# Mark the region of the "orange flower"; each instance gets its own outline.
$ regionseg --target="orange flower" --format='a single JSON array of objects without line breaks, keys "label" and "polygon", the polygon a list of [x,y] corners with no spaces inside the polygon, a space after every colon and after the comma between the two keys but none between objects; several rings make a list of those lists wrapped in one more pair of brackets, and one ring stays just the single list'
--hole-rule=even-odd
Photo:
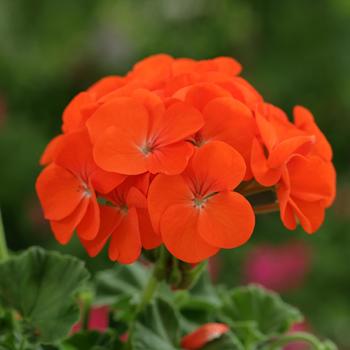
[{"label": "orange flower", "polygon": [[244,181],[237,191],[249,195],[266,190],[277,192],[278,202],[259,204],[249,197],[257,212],[280,208],[281,219],[287,228],[294,229],[298,220],[307,232],[314,232],[323,220],[325,209],[331,205],[335,196],[335,172],[332,162],[332,148],[317,126],[310,111],[300,105],[294,108],[294,123],[290,122],[282,110],[264,102],[262,97],[249,82],[238,75],[243,67],[234,59],[222,57],[198,61],[186,58],[176,59],[164,53],[148,57],[137,63],[125,77],[111,76],[102,79],[72,99],[63,113],[62,134],[54,138],[47,146],[39,162],[46,167],[38,177],[36,187],[44,212],[58,241],[67,244],[75,228],[82,243],[92,257],[96,255],[110,238],[109,253],[110,259],[125,263],[135,262],[143,249],[151,249],[163,243],[174,256],[186,262],[195,263],[207,258],[222,249],[240,246],[250,238],[255,222],[253,210],[246,198],[233,190]]},{"label": "orange flower", "polygon": [[199,146],[212,141],[222,141],[230,145],[238,151],[245,160],[246,168],[245,180],[252,178],[250,167],[250,163],[252,143],[255,136],[256,130],[255,122],[252,111],[239,100],[233,98],[223,89],[211,84],[198,84],[188,88],[184,98],[185,102],[190,104],[201,110],[204,120],[204,125],[194,136],[192,141]]},{"label": "orange flower", "polygon": [[91,239],[95,237],[99,229],[99,210],[96,199],[95,190],[102,192],[107,192],[119,184],[124,180],[124,176],[117,174],[105,172],[97,167],[92,158],[92,153],[91,144],[86,132],[82,131],[69,134],[63,137],[53,163],[46,167],[39,176],[36,183],[36,189],[44,211],[45,218],[50,220],[51,227],[58,241],[63,244],[67,243],[70,239],[75,228],[80,238]]},{"label": "orange flower", "polygon": [[253,211],[248,201],[238,193],[232,191],[243,179],[245,171],[244,159],[230,146],[222,142],[216,141],[207,144],[197,150],[184,174],[176,176],[158,175],[153,181],[150,187],[148,199],[149,210],[154,229],[161,234],[162,240],[170,252],[179,259],[192,264],[203,260],[214,254],[221,248],[231,248],[240,246],[248,240],[253,230],[255,219]]},{"label": "orange flower", "polygon": [[315,136],[299,130],[296,126],[289,122],[287,117],[283,111],[271,105],[264,105],[265,111],[264,117],[259,111],[256,114],[256,121],[260,137],[260,141],[257,137],[253,142],[251,160],[251,166],[254,177],[260,183],[265,186],[271,186],[277,183],[280,179],[282,175],[283,167],[292,155],[297,154],[307,155],[315,142]]},{"label": "orange flower", "polygon": [[282,179],[277,188],[277,193],[280,205],[281,214],[281,218],[285,226],[289,229],[295,229],[297,224],[296,217],[307,233],[313,233],[319,228],[324,219],[325,209],[331,205],[335,196],[335,183],[336,179],[335,170],[331,162],[327,162],[316,156],[305,157],[300,155],[295,155],[289,161],[286,167],[283,171]]},{"label": "orange flower", "polygon": [[88,121],[87,126],[94,145],[94,158],[96,162],[102,169],[129,175],[136,175],[148,171],[154,174],[159,172],[167,174],[179,174],[184,170],[193,152],[193,146],[184,140],[202,127],[203,123],[203,118],[197,110],[182,102],[177,102],[165,109],[162,104],[149,110],[142,104],[131,98],[118,98],[100,107]]},{"label": "orange flower", "polygon": [[300,106],[295,106],[293,111],[295,124],[297,128],[309,134],[314,135],[316,139],[312,152],[327,161],[331,161],[333,154],[332,149],[328,141],[316,124],[314,118],[312,114],[309,110],[304,107]]},{"label": "orange flower", "polygon": [[186,350],[195,350],[203,348],[206,344],[220,337],[229,331],[229,327],[225,324],[221,323],[207,323],[197,329],[191,333],[182,338],[181,343],[181,347]]},{"label": "orange flower", "polygon": [[258,111],[256,117],[261,140],[255,139],[253,143],[251,165],[255,179],[264,186],[276,185],[280,208],[281,218],[285,226],[290,229],[295,229],[298,220],[306,232],[311,233],[315,232],[323,222],[325,209],[331,205],[335,196],[335,170],[331,162],[332,152],[330,145],[315,123],[312,114],[305,108],[298,106],[294,109],[295,124],[290,123],[282,110],[270,105],[265,105],[262,109],[263,116]]},{"label": "orange flower", "polygon": [[142,247],[149,249],[153,249],[161,244],[160,237],[154,233],[152,227],[147,209],[147,194],[149,182],[149,174],[138,176],[132,176],[127,179],[113,191],[104,196],[109,205],[100,205],[101,219],[101,225],[97,236],[92,240],[87,240],[81,239],[83,245],[91,256],[96,256],[104,246],[108,239],[112,239],[109,246],[109,255],[110,259],[121,263],[128,264],[137,260],[141,252]]}]

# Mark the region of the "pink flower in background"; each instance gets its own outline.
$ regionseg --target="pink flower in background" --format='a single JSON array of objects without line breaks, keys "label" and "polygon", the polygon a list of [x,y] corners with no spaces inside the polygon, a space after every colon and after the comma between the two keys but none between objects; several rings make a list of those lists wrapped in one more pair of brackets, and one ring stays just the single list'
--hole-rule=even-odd
[{"label": "pink flower in background", "polygon": [[[109,308],[106,306],[101,306],[99,307],[93,307],[90,312],[88,324],[88,329],[91,330],[96,330],[102,332],[103,332],[108,328],[109,324]],[[78,322],[78,323],[74,325],[72,329],[72,333],[75,333],[81,330],[81,322]]]},{"label": "pink flower in background", "polygon": [[[310,332],[310,327],[307,322],[303,321],[304,322],[297,323],[293,325],[291,330],[290,333],[297,332]],[[294,343],[293,343],[284,347],[284,350],[306,350],[310,347],[303,342],[296,342]]]},{"label": "pink flower in background", "polygon": [[278,246],[262,245],[252,250],[248,256],[244,267],[245,283],[257,283],[269,289],[279,292],[285,292],[297,288],[302,285],[310,268],[311,258],[310,248],[301,242],[291,242]]}]

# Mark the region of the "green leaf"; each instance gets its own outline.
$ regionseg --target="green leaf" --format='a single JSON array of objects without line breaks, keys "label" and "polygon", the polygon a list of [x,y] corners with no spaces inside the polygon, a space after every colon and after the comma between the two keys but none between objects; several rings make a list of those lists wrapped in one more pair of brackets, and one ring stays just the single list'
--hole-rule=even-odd
[{"label": "green leaf", "polygon": [[292,306],[286,303],[275,293],[254,285],[249,286],[234,288],[230,293],[223,296],[222,314],[225,322],[229,323],[234,331],[240,338],[246,340],[245,345],[250,344],[259,340],[276,335],[282,334],[288,330],[293,323],[300,321],[302,317],[299,311]]},{"label": "green leaf", "polygon": [[178,318],[176,313],[171,304],[160,298],[158,298],[145,308],[145,309],[139,316],[134,325],[134,328],[131,337],[132,349],[137,350],[171,350],[178,349],[178,347],[180,336],[180,331]]},{"label": "green leaf", "polygon": [[28,249],[23,253],[0,264],[0,303],[4,308],[15,309],[23,319],[22,324],[27,333],[30,337],[43,343],[50,343],[65,337],[79,317],[79,310],[74,298],[75,294],[85,283],[89,277],[89,273],[85,268],[83,263],[76,258],[52,252],[48,252],[38,247]]},{"label": "green leaf", "polygon": [[218,339],[212,341],[202,348],[200,349],[203,350],[245,350],[243,346],[237,338],[230,332],[230,333],[225,334]]},{"label": "green leaf", "polygon": [[83,331],[75,334],[65,341],[60,345],[59,350],[82,350],[80,349],[89,350],[112,350],[119,349],[123,346],[119,339],[117,333],[110,330],[107,331],[102,333],[97,331]]},{"label": "green leaf", "polygon": [[131,265],[117,265],[112,269],[99,272],[96,276],[95,282],[96,286],[97,302],[98,304],[109,305],[115,305],[122,301],[128,299],[131,303],[135,304],[139,302],[140,294],[146,285],[150,275],[150,270],[138,262]]}]

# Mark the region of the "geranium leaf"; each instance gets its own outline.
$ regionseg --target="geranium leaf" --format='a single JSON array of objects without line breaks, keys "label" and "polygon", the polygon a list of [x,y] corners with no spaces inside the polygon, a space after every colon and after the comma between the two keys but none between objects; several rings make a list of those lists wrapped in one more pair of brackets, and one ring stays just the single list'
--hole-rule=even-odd
[{"label": "geranium leaf", "polygon": [[75,334],[65,341],[60,345],[59,350],[78,350],[82,349],[87,350],[109,350],[120,349],[122,346],[122,344],[117,336],[117,334],[111,330],[106,330],[108,331],[102,333],[97,331],[82,331]]},{"label": "geranium leaf", "polygon": [[139,316],[135,324],[131,339],[132,349],[139,350],[172,350],[179,349],[180,330],[178,318],[176,313],[172,306],[166,301],[160,298],[157,298],[150,304],[146,308]]},{"label": "geranium leaf", "polygon": [[218,339],[212,341],[202,348],[201,350],[219,350],[217,349],[224,350],[244,350],[243,346],[237,338],[231,333],[227,333],[222,336]]},{"label": "geranium leaf", "polygon": [[117,265],[112,269],[99,272],[96,276],[95,282],[96,286],[97,302],[98,304],[107,305],[116,305],[120,300],[124,300],[129,296],[136,304],[139,300],[139,296],[147,282],[151,271],[141,264],[139,263],[135,263],[131,265]]},{"label": "geranium leaf", "polygon": [[224,321],[230,324],[234,332],[242,339],[250,339],[249,343],[264,339],[276,335],[282,334],[288,330],[293,323],[300,321],[302,317],[299,311],[292,306],[286,303],[275,293],[254,285],[242,287],[236,288],[227,294],[223,296],[223,300],[222,313],[224,317]]},{"label": "geranium leaf", "polygon": [[89,277],[89,272],[84,268],[84,263],[73,257],[64,255],[54,252],[49,252],[37,247],[34,247],[0,264],[0,303],[4,308],[16,310],[22,319],[23,328],[34,341],[49,343],[56,341],[65,337],[79,317],[79,310],[74,298],[76,293],[85,283]]}]

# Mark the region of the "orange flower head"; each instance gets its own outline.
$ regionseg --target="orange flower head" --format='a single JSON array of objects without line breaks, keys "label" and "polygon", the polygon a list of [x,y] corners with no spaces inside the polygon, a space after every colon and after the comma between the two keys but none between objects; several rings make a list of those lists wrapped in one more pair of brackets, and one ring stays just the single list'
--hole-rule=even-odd
[{"label": "orange flower head", "polygon": [[[44,213],[57,240],[64,245],[69,241],[75,231],[90,256],[96,256],[109,241],[109,259],[123,263],[131,263],[138,259],[143,249],[153,249],[162,244],[177,258],[188,263],[197,263],[215,254],[220,250],[238,247],[250,239],[255,223],[255,212],[279,210],[282,222],[289,229],[294,229],[299,222],[307,233],[315,232],[322,223],[325,211],[334,201],[336,176],[332,160],[332,149],[309,110],[300,106],[293,108],[294,122],[290,121],[284,111],[266,102],[258,91],[246,80],[239,75],[243,67],[232,58],[224,57],[202,60],[183,58],[176,59],[166,54],[157,54],[141,60],[124,76],[110,76],[103,78],[74,97],[65,109],[62,116],[62,133],[51,140],[39,161],[44,167],[36,182],[36,188]],[[266,204],[252,195],[269,193]]]},{"label": "orange flower head", "polygon": [[182,175],[172,176],[160,174],[154,179],[150,187],[148,198],[149,211],[155,231],[160,233],[163,241],[170,252],[179,259],[192,264],[203,260],[214,254],[221,248],[231,248],[240,246],[248,240],[253,230],[255,219],[253,211],[248,201],[242,196],[232,190],[243,180],[245,172],[245,166],[243,158],[230,146],[222,142],[216,141],[207,144],[197,149],[186,170]]}]

